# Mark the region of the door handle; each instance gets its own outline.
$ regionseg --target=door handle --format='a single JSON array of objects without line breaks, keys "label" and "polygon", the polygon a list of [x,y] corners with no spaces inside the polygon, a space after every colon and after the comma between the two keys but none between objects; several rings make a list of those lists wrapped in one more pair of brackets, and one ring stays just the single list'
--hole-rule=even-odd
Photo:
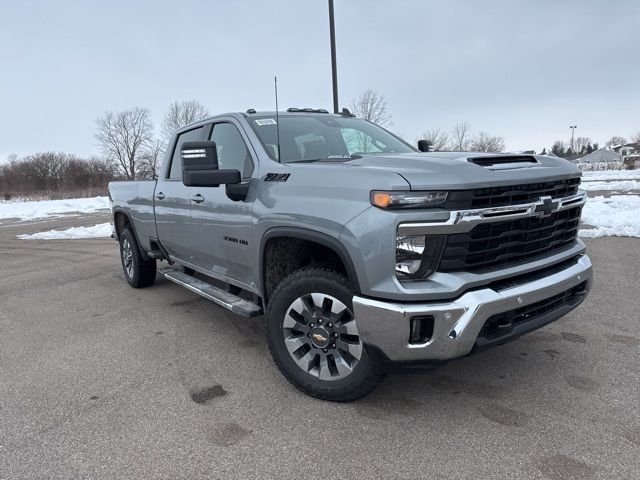
[{"label": "door handle", "polygon": [[194,194],[196,195],[191,195],[191,201],[198,203],[202,203],[205,199],[204,198],[201,194]]},{"label": "door handle", "polygon": [[158,200],[161,200],[165,198],[165,195],[161,192],[159,192],[155,195]]}]

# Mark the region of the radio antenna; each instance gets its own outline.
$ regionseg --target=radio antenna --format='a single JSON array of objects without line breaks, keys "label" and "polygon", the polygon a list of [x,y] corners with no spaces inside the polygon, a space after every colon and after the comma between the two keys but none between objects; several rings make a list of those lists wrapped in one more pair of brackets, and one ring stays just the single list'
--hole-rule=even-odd
[{"label": "radio antenna", "polygon": [[274,76],[275,97],[276,119],[276,123],[277,145],[277,150],[278,162],[282,163],[281,162],[280,144],[279,125],[278,102],[277,76]]}]

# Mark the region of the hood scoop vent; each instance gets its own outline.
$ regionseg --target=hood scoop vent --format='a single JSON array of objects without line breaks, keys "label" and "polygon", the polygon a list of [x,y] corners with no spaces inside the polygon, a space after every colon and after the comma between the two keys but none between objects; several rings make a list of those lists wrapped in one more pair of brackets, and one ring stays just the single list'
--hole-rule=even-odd
[{"label": "hood scoop vent", "polygon": [[498,156],[485,156],[468,158],[469,162],[483,167],[506,168],[520,168],[534,165],[539,163],[533,156],[523,155],[500,155]]}]

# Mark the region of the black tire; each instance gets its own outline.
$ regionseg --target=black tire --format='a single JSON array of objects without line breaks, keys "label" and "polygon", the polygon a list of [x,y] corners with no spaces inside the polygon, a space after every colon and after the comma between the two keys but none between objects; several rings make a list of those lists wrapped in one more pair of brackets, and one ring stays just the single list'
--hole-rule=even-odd
[{"label": "black tire", "polygon": [[129,228],[125,228],[120,235],[120,253],[123,270],[127,282],[134,288],[141,288],[150,286],[154,283],[156,276],[156,259],[145,260],[140,251],[139,246],[134,234]]},{"label": "black tire", "polygon": [[[314,309],[317,318],[324,319],[324,328],[330,326],[336,328],[326,332],[328,337],[337,336],[336,343],[331,346],[331,339],[326,349],[316,345],[314,341],[308,342],[311,336],[325,340],[323,336],[314,335],[309,325],[315,325],[303,319],[296,324],[310,330],[308,334],[298,333],[305,331],[295,328],[289,339],[294,337],[308,344],[297,351],[290,353],[293,348],[284,341],[290,331],[284,325],[285,317],[289,316],[294,303],[315,293],[327,296],[339,301],[341,307],[347,307],[341,314],[353,320],[352,291],[345,277],[334,271],[322,268],[307,267],[291,273],[275,289],[269,301],[266,314],[266,330],[269,349],[276,364],[285,377],[299,390],[311,396],[325,400],[337,402],[348,402],[363,397],[380,383],[386,374],[371,360],[357,336],[360,347],[357,360],[344,351],[340,350],[342,335],[337,333],[339,327],[328,323],[333,314],[330,310],[327,315]],[[309,353],[319,364],[307,371],[293,359],[297,355],[307,357]],[[330,375],[336,375],[333,380],[320,379],[320,363],[325,358],[325,366],[333,362],[333,371]],[[349,356],[350,372],[343,376],[336,371],[334,358],[338,358],[341,362]],[[329,358],[334,353],[338,356]],[[325,296],[322,303],[324,309]],[[337,320],[336,325],[342,321]]]}]

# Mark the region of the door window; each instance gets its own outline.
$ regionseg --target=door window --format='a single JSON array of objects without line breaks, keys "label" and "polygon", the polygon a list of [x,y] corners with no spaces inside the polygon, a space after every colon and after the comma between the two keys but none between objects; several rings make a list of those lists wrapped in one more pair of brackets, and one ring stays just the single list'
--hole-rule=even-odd
[{"label": "door window", "polygon": [[231,123],[219,123],[214,125],[210,140],[215,141],[218,159],[218,164],[220,169],[236,169],[240,171],[243,178],[250,177],[253,172],[253,162],[244,140],[236,126]]},{"label": "door window", "polygon": [[176,143],[171,162],[168,179],[182,179],[182,165],[180,151],[181,146],[184,142],[201,140],[203,126],[195,129],[184,132],[179,135]]}]

